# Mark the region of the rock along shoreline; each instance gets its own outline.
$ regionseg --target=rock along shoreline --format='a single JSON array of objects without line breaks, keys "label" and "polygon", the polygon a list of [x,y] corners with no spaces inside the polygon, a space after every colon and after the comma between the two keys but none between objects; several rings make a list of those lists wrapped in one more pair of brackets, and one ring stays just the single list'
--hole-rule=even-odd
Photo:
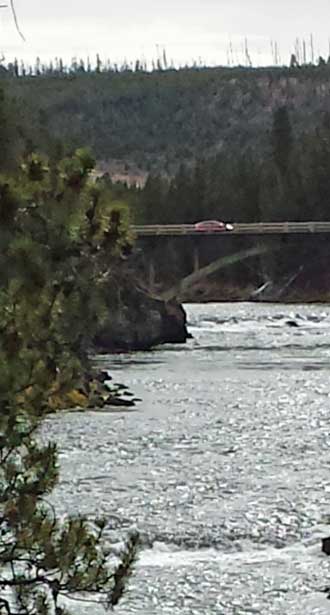
[{"label": "rock along shoreline", "polygon": [[175,300],[165,301],[152,295],[139,287],[133,287],[123,293],[117,304],[109,310],[109,317],[102,329],[94,339],[95,351],[99,353],[107,353],[143,350],[148,350],[155,346],[168,343],[184,343],[190,337],[187,328],[187,318],[183,306]]}]

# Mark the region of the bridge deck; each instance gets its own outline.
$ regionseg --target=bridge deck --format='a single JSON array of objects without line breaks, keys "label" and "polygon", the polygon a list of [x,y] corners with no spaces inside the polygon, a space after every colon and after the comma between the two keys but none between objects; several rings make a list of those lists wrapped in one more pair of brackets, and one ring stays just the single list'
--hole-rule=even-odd
[{"label": "bridge deck", "polygon": [[225,236],[234,235],[270,235],[293,234],[330,233],[330,221],[319,222],[282,222],[260,223],[233,223],[233,230],[229,231],[210,230],[206,231],[197,230],[193,224],[167,225],[136,225],[131,227],[133,231],[138,237],[147,236],[160,236],[164,235],[171,236],[194,235],[196,236],[213,235]]}]

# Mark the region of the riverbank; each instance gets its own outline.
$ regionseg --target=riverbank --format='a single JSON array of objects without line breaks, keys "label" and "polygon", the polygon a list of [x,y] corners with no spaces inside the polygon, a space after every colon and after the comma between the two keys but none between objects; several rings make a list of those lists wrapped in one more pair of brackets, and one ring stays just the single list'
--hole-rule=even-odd
[{"label": "riverbank", "polygon": [[108,299],[109,314],[94,339],[95,348],[96,352],[115,352],[139,350],[146,350],[158,345],[168,343],[183,343],[187,340],[188,335],[185,310],[177,300],[165,301],[135,284],[130,276],[120,284],[118,293],[112,293],[111,288]]},{"label": "riverbank", "polygon": [[325,304],[330,303],[330,290],[295,287],[288,289],[279,295],[278,288],[266,293],[255,294],[256,287],[251,285],[244,286],[246,287],[225,284],[206,280],[195,286],[189,289],[185,290],[180,298],[183,303],[211,303],[215,302],[219,303],[238,302],[274,303],[295,304]]},{"label": "riverbank", "polygon": [[[109,294],[108,316],[103,321],[103,325],[95,337],[93,346],[90,350],[90,355],[115,354],[149,350],[163,344],[184,344],[189,337],[186,312],[181,304],[174,300],[166,302],[134,284],[131,277],[124,279],[119,292]],[[99,371],[95,365],[85,370],[79,381],[72,390],[55,390],[48,401],[48,406],[51,411],[56,411],[70,408],[87,410],[93,408],[133,408],[139,400],[129,391],[125,385],[112,382],[112,373],[108,371]]]},{"label": "riverbank", "polygon": [[[142,549],[131,584],[118,610],[118,615],[162,615],[166,612],[179,615],[205,612],[209,615],[235,615],[246,612],[273,615],[327,615],[330,604],[321,590],[329,584],[329,559],[321,553],[321,538],[330,534],[324,520],[329,511],[327,492],[329,481],[329,439],[328,376],[330,333],[330,308],[302,306],[292,309],[284,305],[229,304],[185,305],[190,330],[194,337],[186,345],[159,347],[151,351],[98,357],[100,369],[110,369],[116,381],[123,381],[143,400],[135,412],[110,414],[106,412],[66,413],[47,419],[46,433],[61,444],[61,481],[52,501],[61,513],[76,512],[93,516],[96,511],[108,519],[118,538],[132,525],[141,531]],[[300,328],[286,326],[293,314],[299,314]]]}]

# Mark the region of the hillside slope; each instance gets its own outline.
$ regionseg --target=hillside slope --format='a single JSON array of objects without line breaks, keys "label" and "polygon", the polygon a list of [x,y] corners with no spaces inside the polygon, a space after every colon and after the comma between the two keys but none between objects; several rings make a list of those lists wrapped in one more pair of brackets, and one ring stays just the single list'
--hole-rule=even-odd
[{"label": "hillside slope", "polygon": [[156,71],[152,73],[134,72],[81,73],[68,75],[42,75],[38,77],[7,77],[1,81],[8,85],[9,93],[15,96],[21,109],[22,121],[31,141],[47,150],[54,139],[63,140],[70,146],[90,145],[99,160],[121,160],[145,171],[160,169],[163,173],[172,173],[180,162],[216,154],[229,148],[242,150],[249,147],[263,151],[267,143],[274,109],[285,104],[288,108],[296,134],[302,131],[314,131],[325,122],[329,123],[330,99],[330,67],[326,65],[318,67],[255,69],[206,68]]}]

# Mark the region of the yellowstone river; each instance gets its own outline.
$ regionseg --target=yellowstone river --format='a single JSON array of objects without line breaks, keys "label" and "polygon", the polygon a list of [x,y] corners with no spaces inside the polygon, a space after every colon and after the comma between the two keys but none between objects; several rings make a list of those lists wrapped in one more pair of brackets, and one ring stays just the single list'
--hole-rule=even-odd
[{"label": "yellowstone river", "polygon": [[[330,602],[321,590],[330,584],[330,559],[321,553],[321,538],[330,534],[330,306],[297,306],[245,304],[186,305],[192,339],[185,345],[161,347],[149,352],[99,357],[98,362],[117,381],[126,384],[142,400],[132,412],[94,412],[61,414],[47,420],[47,435],[59,443],[62,479],[52,499],[61,513],[103,514],[108,518],[116,539],[130,527],[137,527],[141,532],[143,547],[129,590],[117,610],[118,615],[258,614],[267,615],[330,615]],[[97,613],[92,605],[86,612]]]}]

